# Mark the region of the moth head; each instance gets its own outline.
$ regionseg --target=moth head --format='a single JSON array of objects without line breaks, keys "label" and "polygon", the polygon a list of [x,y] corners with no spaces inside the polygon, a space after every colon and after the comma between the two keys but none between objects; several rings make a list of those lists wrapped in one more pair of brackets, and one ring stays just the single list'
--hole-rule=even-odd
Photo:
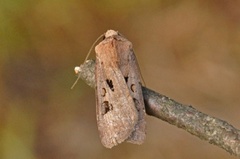
[{"label": "moth head", "polygon": [[113,36],[119,35],[118,31],[110,30],[109,30],[106,32],[104,37],[107,38]]}]

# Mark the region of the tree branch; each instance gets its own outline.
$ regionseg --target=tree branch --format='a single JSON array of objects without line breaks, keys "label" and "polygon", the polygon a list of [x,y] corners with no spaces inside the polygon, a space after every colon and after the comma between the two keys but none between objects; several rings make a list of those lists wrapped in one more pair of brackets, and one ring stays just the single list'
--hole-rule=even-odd
[{"label": "tree branch", "polygon": [[[165,96],[151,90],[145,87],[142,87],[146,111],[148,115],[156,117],[178,127],[183,129],[192,134],[200,138],[200,139],[208,141],[209,143],[217,146],[236,156],[240,157],[240,131],[229,124],[225,121],[208,115],[201,112],[192,107],[193,106],[181,104]],[[78,73],[79,77],[85,81],[90,87],[95,87],[95,63],[93,60],[89,60],[79,67]]]}]

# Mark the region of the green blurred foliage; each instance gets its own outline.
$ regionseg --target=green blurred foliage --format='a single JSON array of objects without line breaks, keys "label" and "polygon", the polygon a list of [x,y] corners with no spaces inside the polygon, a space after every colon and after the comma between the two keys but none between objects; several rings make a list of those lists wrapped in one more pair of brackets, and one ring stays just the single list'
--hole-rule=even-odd
[{"label": "green blurred foliage", "polygon": [[[80,81],[73,91],[69,89],[76,78],[73,71],[74,66],[82,63],[91,45],[97,37],[108,29],[114,29],[119,31],[133,43],[145,81],[147,86],[180,102],[190,104],[209,114],[228,121],[237,127],[240,127],[239,121],[240,65],[240,12],[239,8],[240,2],[223,0],[215,1],[179,1],[149,0],[115,1],[71,0],[67,1],[59,0],[41,0],[37,1],[25,0],[0,0],[0,98],[0,159],[15,159],[108,158],[167,158],[171,159],[190,158],[234,158],[222,150],[183,131],[150,117],[146,118],[148,125],[146,142],[140,146],[124,143],[110,150],[105,149],[101,144],[98,135],[95,117],[95,97],[93,90]],[[90,58],[95,58],[93,53]]]}]

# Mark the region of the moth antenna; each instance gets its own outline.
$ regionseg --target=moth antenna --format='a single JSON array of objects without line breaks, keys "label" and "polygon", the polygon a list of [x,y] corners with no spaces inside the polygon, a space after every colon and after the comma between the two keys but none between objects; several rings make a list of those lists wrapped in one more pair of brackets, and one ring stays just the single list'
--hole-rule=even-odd
[{"label": "moth antenna", "polygon": [[[84,64],[86,62],[90,54],[93,49],[93,48],[99,40],[101,38],[105,35],[105,33],[101,35],[100,35],[95,41],[92,45],[90,49],[87,54],[86,59],[85,57]],[[72,90],[77,83],[80,78],[80,76],[78,75],[78,77],[72,86],[71,88]],[[78,67],[74,67],[76,68],[74,69],[76,74],[78,74],[79,74],[79,72],[79,71],[75,69]]]},{"label": "moth antenna", "polygon": [[99,40],[101,38],[105,35],[105,33],[101,35],[95,40],[95,41],[92,45],[88,53],[87,54],[86,59],[85,57],[84,64],[86,62],[88,58],[91,53],[92,50],[95,45]]},{"label": "moth antenna", "polygon": [[80,76],[78,76],[78,77],[72,86],[71,88],[72,90],[77,83],[80,78]]}]

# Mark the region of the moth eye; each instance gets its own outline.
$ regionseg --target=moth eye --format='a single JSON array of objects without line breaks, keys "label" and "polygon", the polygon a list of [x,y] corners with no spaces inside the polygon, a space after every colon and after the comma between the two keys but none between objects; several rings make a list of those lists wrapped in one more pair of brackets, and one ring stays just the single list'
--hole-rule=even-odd
[{"label": "moth eye", "polygon": [[131,87],[130,87],[132,92],[135,92],[136,90],[136,85],[134,84],[132,84]]},{"label": "moth eye", "polygon": [[111,110],[113,110],[113,107],[111,103],[110,105],[108,101],[104,101],[102,104],[102,114],[104,115],[110,111]]},{"label": "moth eye", "polygon": [[113,85],[112,80],[107,79],[106,81],[111,90],[114,91],[114,89]]},{"label": "moth eye", "polygon": [[106,93],[106,89],[104,88],[102,88],[101,92],[101,96],[104,97],[105,97]]},{"label": "moth eye", "polygon": [[128,77],[124,77],[126,82],[127,84],[128,82]]}]

